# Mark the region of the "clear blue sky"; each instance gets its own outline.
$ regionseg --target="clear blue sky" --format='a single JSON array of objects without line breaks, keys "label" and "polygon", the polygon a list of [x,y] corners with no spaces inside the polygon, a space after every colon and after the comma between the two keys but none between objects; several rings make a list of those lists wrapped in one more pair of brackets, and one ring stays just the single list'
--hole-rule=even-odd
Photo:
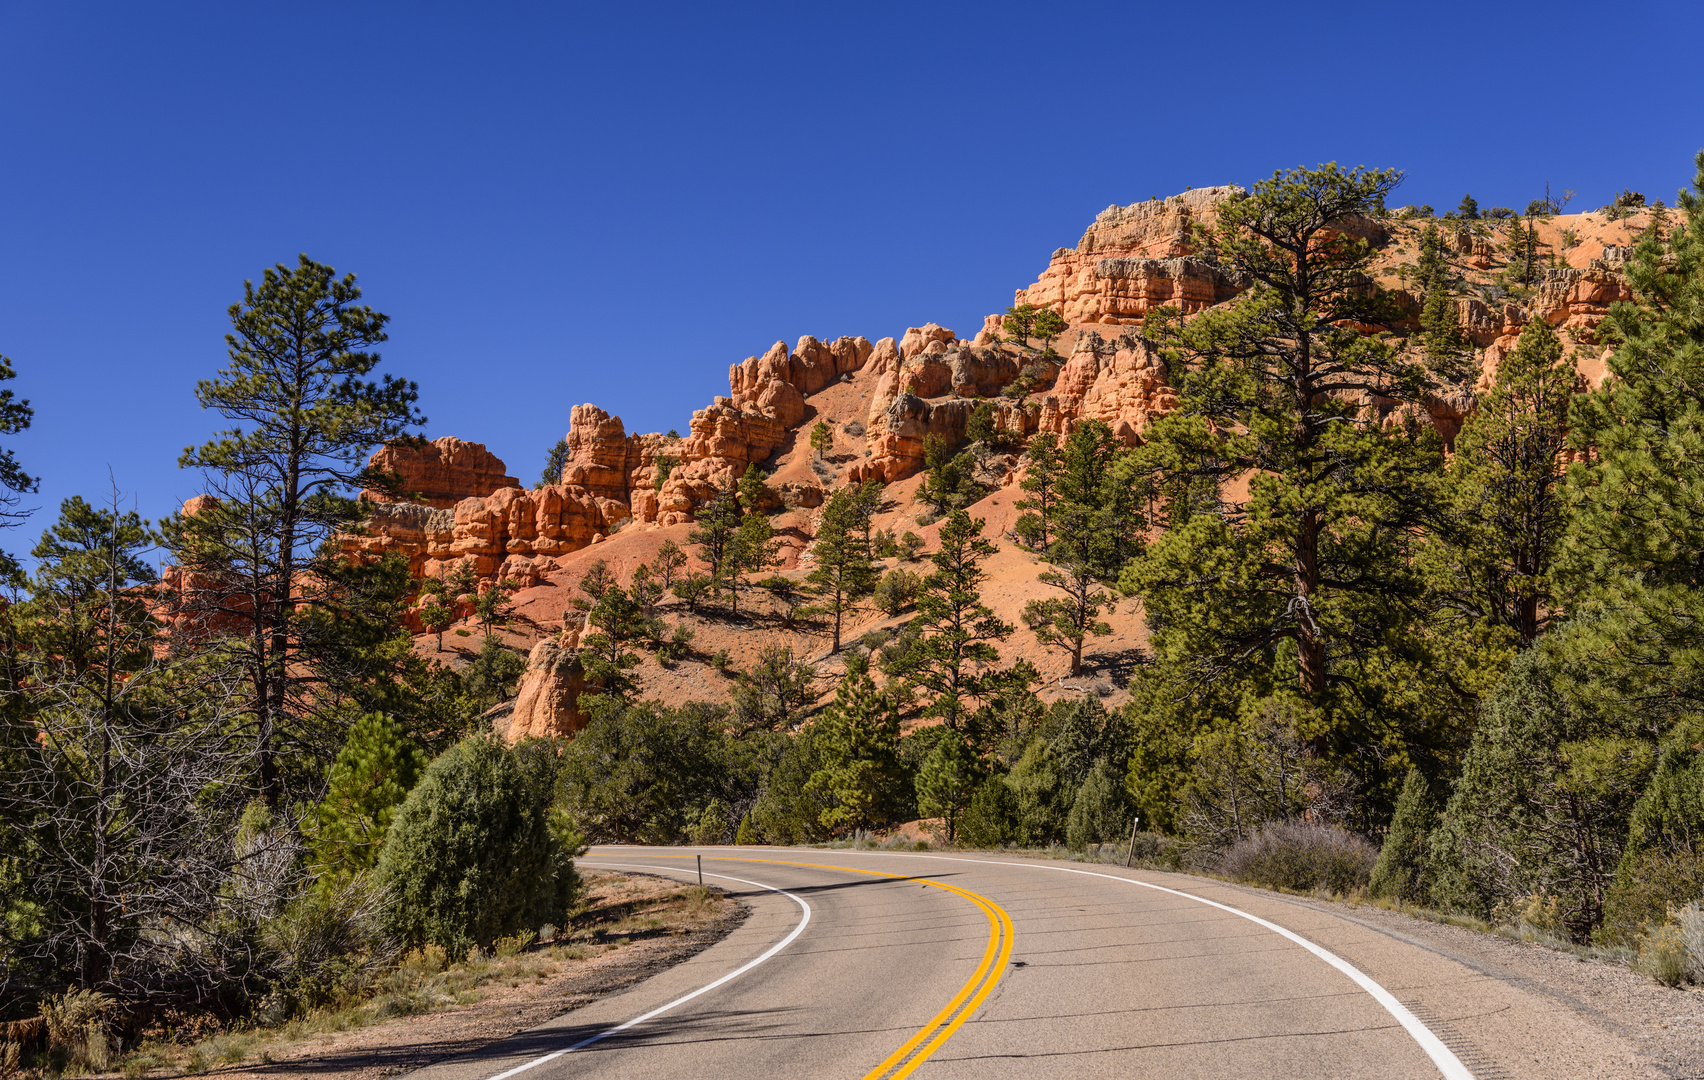
[{"label": "clear blue sky", "polygon": [[1704,17],[1697,3],[796,4],[736,7],[716,4],[0,3],[0,352],[13,358],[38,422],[12,445],[42,483],[36,517],[0,545],[26,551],[67,495],[104,492],[110,468],[150,518],[173,510],[198,484],[175,460],[219,423],[194,402],[193,385],[224,364],[225,312],[247,278],[302,251],[360,277],[369,303],[394,317],[381,369],[419,381],[429,433],[483,441],[530,483],[576,402],[595,401],[638,430],[684,429],[692,409],[727,391],[726,367],[782,338],[895,335],[928,319],[971,333],[1106,206],[1329,160],[1406,169],[1397,201],[1451,207],[1469,190],[1485,205],[1523,206],[1549,182],[1591,209],[1625,186],[1671,200],[1704,140],[1697,82]]}]

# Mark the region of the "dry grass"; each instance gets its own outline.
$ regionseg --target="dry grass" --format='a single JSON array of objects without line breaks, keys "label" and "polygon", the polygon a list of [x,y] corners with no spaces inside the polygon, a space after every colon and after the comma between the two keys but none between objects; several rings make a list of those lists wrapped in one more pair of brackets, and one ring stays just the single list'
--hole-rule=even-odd
[{"label": "dry grass", "polygon": [[[610,872],[588,872],[586,900],[562,928],[545,927],[542,942],[534,932],[497,941],[488,955],[475,949],[463,962],[448,964],[443,950],[434,946],[409,952],[396,967],[374,981],[366,998],[268,1024],[254,1021],[233,1026],[195,1041],[173,1041],[161,1032],[124,1057],[120,1067],[125,1078],[198,1075],[246,1063],[267,1064],[308,1042],[397,1019],[477,1003],[496,990],[512,995],[574,973],[575,967],[642,940],[689,934],[729,915],[735,906],[717,889]],[[52,1080],[53,1073],[38,1073],[38,1080]]]}]

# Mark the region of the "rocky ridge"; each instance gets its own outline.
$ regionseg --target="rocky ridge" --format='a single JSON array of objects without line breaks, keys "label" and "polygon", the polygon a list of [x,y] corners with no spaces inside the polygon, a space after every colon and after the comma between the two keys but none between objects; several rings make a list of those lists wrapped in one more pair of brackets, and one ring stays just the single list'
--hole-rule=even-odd
[{"label": "rocky ridge", "polygon": [[[1128,444],[1136,444],[1149,423],[1177,406],[1163,360],[1139,330],[1147,313],[1164,304],[1189,313],[1229,300],[1247,286],[1197,246],[1222,206],[1245,193],[1226,185],[1102,211],[1074,248],[1057,250],[1035,283],[1015,293],[1015,301],[1053,308],[1069,322],[1055,355],[1003,341],[1000,316],[991,314],[970,341],[935,323],[909,328],[898,338],[800,338],[790,349],[783,341],[729,368],[729,394],[694,412],[684,436],[629,433],[620,419],[589,403],[570,409],[567,463],[558,482],[525,490],[482,445],[445,437],[423,447],[381,449],[372,464],[402,476],[409,502],[368,492],[369,520],[342,543],[353,556],[404,553],[417,577],[440,576],[468,557],[486,580],[510,579],[525,589],[549,584],[582,563],[573,554],[636,530],[673,530],[754,462],[765,467],[788,545],[786,566],[796,566],[813,528],[810,514],[834,484],[869,480],[898,485],[922,470],[925,438],[960,439],[977,404],[990,403],[999,426],[1028,436],[1042,430],[1065,434],[1084,419],[1103,420]],[[1455,266],[1476,293],[1457,301],[1462,327],[1479,351],[1479,372],[1427,400],[1424,411],[1451,440],[1525,324],[1541,317],[1577,345],[1583,381],[1602,379],[1602,352],[1592,336],[1611,303],[1631,296],[1621,269],[1627,248],[1649,218],[1643,212],[1613,221],[1597,213],[1538,220],[1539,239],[1567,264],[1548,268],[1522,302],[1485,287],[1500,250],[1493,225],[1438,222]],[[572,642],[547,636],[553,651],[536,649],[508,730],[533,734],[573,730],[584,719],[573,706]],[[1350,226],[1378,245],[1380,283],[1401,290],[1403,262],[1414,259],[1425,220],[1398,219]],[[833,452],[813,455],[803,434],[818,417],[831,420]],[[1370,397],[1362,405],[1395,424],[1405,413]],[[1015,481],[1016,458],[995,463]],[[541,623],[532,641],[555,630]]]}]

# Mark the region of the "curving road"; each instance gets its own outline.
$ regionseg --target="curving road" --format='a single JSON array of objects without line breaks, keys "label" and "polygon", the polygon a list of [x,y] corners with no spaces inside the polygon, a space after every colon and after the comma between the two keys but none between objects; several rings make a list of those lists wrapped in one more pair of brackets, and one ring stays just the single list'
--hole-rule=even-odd
[{"label": "curving road", "polygon": [[1617,1045],[1597,1045],[1568,1006],[1364,923],[1270,895],[1188,876],[994,856],[740,847],[688,849],[598,847],[583,864],[696,879],[695,856],[702,855],[705,880],[743,898],[753,913],[734,933],[696,957],[637,986],[463,1058],[418,1072],[423,1080],[750,1078],[1216,1077],[1501,1078],[1620,1075],[1630,1064]]}]

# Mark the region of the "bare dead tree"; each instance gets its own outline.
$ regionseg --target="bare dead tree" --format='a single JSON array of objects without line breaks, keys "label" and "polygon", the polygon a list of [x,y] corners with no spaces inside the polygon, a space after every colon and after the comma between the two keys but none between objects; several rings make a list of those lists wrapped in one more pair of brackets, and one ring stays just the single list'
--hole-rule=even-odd
[{"label": "bare dead tree", "polygon": [[229,884],[260,859],[252,852],[240,857],[231,840],[247,794],[241,781],[250,753],[234,720],[244,710],[242,670],[219,656],[175,657],[163,647],[153,571],[141,557],[156,538],[135,512],[121,512],[116,491],[109,507],[97,509],[74,497],[33,552],[40,562],[27,594],[0,614],[7,677],[0,726],[8,782],[0,786],[0,837],[23,871],[19,881],[36,916],[29,931],[3,943],[6,974],[56,983],[67,978],[128,997],[202,997],[241,977],[250,958],[232,954]]}]

